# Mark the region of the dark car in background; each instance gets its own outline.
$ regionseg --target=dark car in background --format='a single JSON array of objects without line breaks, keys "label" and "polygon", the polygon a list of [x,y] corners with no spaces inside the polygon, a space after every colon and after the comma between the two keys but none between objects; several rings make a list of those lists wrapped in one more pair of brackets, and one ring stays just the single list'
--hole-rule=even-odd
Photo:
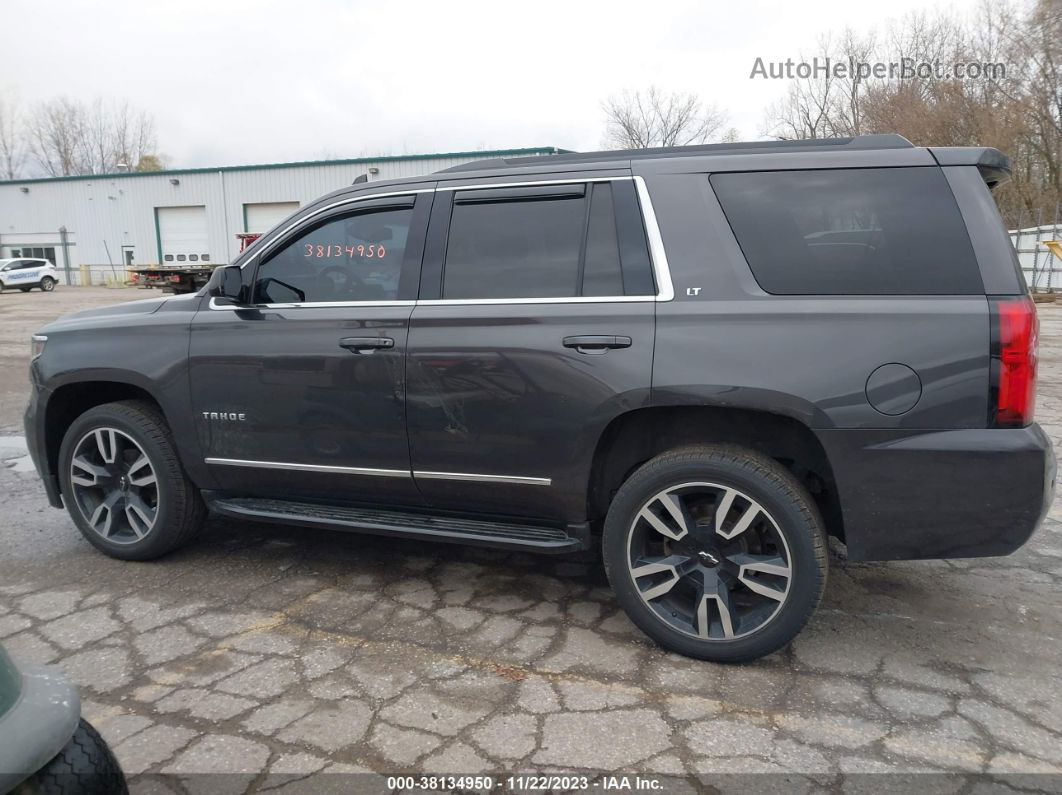
[{"label": "dark car in background", "polygon": [[198,294],[72,314],[40,331],[31,368],[34,391],[25,417],[30,448],[53,506],[65,505],[84,536],[105,554],[134,561],[161,556],[191,539],[208,512],[257,520],[552,553],[600,548],[617,600],[641,629],[667,648],[705,660],[746,661],[783,647],[800,631],[820,600],[827,576],[826,536],[843,542],[852,561],[1005,555],[1020,547],[1040,524],[1052,495],[1055,467],[1050,442],[1034,421],[1037,317],[990,192],[1009,175],[1006,157],[987,148],[918,148],[897,135],[617,151],[472,163],[420,178],[354,185],[307,205],[254,244]]}]

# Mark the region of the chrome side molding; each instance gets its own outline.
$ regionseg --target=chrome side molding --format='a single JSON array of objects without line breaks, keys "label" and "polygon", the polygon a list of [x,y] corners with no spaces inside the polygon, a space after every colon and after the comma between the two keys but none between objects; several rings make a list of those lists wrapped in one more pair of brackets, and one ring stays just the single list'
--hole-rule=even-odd
[{"label": "chrome side molding", "polygon": [[520,485],[551,486],[551,478],[544,478],[504,475],[493,475],[469,473],[436,472],[431,471],[413,471],[414,478],[434,480],[472,481],[476,482],[516,484]]},{"label": "chrome side molding", "polygon": [[549,478],[544,478],[510,475],[493,475],[489,474],[399,470],[365,467],[355,467],[238,459],[210,457],[204,459],[206,464],[215,465],[277,470],[299,471],[366,476],[387,477],[419,478],[427,480],[448,480],[542,486],[550,486],[553,481]]},{"label": "chrome side molding", "polygon": [[411,477],[411,472],[407,470],[397,470],[387,469],[306,464],[283,462],[264,461],[208,457],[205,460],[206,464],[277,470],[301,471],[386,477]]}]

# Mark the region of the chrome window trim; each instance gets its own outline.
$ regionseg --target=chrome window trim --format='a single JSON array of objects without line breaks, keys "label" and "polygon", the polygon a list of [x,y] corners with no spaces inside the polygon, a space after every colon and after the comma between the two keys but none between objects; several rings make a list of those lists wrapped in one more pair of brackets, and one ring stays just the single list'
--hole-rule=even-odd
[{"label": "chrome window trim", "polygon": [[[643,176],[612,176],[522,181],[501,183],[479,183],[468,185],[448,185],[431,188],[379,193],[348,198],[319,209],[288,226],[277,237],[285,236],[294,229],[319,214],[343,205],[371,199],[447,191],[479,190],[497,188],[529,187],[546,185],[622,181],[630,180],[634,183],[646,232],[651,264],[657,287],[657,295],[552,297],[480,299],[427,299],[392,301],[309,302],[301,303],[260,304],[243,307],[216,304],[212,297],[207,308],[212,310],[318,308],[441,306],[486,305],[616,303],[651,302],[668,302],[674,300],[674,290],[669,266],[654,208]],[[262,252],[256,252],[240,265],[241,269],[258,258]]]},{"label": "chrome window trim", "polygon": [[478,183],[466,185],[444,185],[435,187],[435,192],[450,190],[455,191],[531,187],[550,185],[575,184],[594,182],[629,181],[637,178],[628,175],[614,176],[537,180],[500,183]]},{"label": "chrome window trim", "polygon": [[412,473],[408,470],[398,470],[371,468],[305,464],[281,462],[220,458],[209,457],[204,460],[206,464],[277,470],[303,471],[338,474],[347,474],[386,477],[395,477],[410,478]]},{"label": "chrome window trim", "polygon": [[416,306],[447,306],[476,305],[545,304],[557,305],[562,304],[617,303],[651,303],[657,301],[656,297],[650,296],[573,297],[517,298],[459,299],[428,299],[416,301]]},{"label": "chrome window trim", "polygon": [[657,283],[656,302],[668,302],[674,299],[674,291],[668,262],[656,216],[648,190],[642,177],[637,175],[634,180],[640,203],[650,250],[650,257]]},{"label": "chrome window trim", "polygon": [[299,463],[208,457],[204,459],[206,464],[276,470],[303,471],[325,473],[388,477],[416,478],[524,485],[549,486],[553,481],[549,478],[542,478],[521,476],[427,471],[419,471],[328,465],[304,464]]},{"label": "chrome window trim", "polygon": [[[334,208],[349,204],[375,199],[402,196],[412,196],[418,194],[435,192],[436,188],[425,188],[421,189],[412,189],[400,191],[378,193],[348,197],[318,209],[287,226],[284,230],[274,237],[274,241],[286,235],[297,227],[304,224],[311,219]],[[247,265],[256,260],[266,249],[260,251],[252,252],[244,262],[240,264],[241,270]]]},{"label": "chrome window trim", "polygon": [[323,308],[368,307],[412,307],[416,305],[416,301],[412,300],[378,301],[322,302],[288,303],[235,305],[227,304],[216,304],[216,299],[211,297],[208,308],[212,310],[223,311],[266,309],[285,309],[298,308],[302,309]]},{"label": "chrome window trim", "polygon": [[542,478],[521,476],[497,475],[428,471],[415,471],[413,473],[414,478],[420,478],[430,480],[443,480],[466,481],[523,485],[550,486],[552,482],[550,478]]}]

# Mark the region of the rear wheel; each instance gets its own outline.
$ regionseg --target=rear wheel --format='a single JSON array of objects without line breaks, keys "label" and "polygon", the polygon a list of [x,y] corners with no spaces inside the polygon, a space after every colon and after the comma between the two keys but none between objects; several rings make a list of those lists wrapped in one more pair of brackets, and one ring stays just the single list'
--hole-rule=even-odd
[{"label": "rear wheel", "polygon": [[75,733],[66,746],[43,768],[17,788],[12,795],[125,795],[128,791],[124,776],[118,763],[100,735],[88,722],[82,718]]},{"label": "rear wheel", "polygon": [[53,291],[56,283],[55,280],[50,277],[45,276],[40,283],[40,287],[42,291],[47,292]]},{"label": "rear wheel", "polygon": [[161,556],[191,540],[204,521],[206,510],[196,487],[187,478],[180,463],[166,422],[150,404],[137,401],[123,401],[95,407],[76,419],[66,433],[60,451],[60,476],[67,510],[86,539],[109,556],[130,560],[145,560]]},{"label": "rear wheel", "polygon": [[607,515],[603,537],[603,553],[606,570],[619,602],[635,624],[662,646],[688,656],[721,662],[747,661],[769,654],[788,644],[800,631],[821,599],[828,570],[822,522],[810,496],[788,471],[770,459],[746,449],[727,445],[680,449],[660,455],[639,468],[618,490]]}]

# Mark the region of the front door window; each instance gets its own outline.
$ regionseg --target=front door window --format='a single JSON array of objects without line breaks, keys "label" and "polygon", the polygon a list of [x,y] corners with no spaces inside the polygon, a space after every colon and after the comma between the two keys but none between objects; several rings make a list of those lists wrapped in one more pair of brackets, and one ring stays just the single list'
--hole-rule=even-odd
[{"label": "front door window", "polygon": [[389,208],[332,218],[301,234],[263,262],[257,274],[254,301],[262,304],[376,301],[389,301],[397,299],[407,237],[413,215],[413,208]]}]

